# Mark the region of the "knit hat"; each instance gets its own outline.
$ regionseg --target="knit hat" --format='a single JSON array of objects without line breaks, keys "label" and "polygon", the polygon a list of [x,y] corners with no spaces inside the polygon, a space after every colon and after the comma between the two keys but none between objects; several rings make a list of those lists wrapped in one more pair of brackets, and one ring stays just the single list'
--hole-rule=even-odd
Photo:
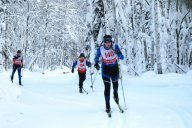
[{"label": "knit hat", "polygon": [[112,42],[112,38],[111,35],[105,35],[103,38],[103,42]]},{"label": "knit hat", "polygon": [[79,57],[79,58],[84,57],[85,57],[84,53],[81,53]]},{"label": "knit hat", "polygon": [[18,50],[17,53],[21,53],[21,50]]}]

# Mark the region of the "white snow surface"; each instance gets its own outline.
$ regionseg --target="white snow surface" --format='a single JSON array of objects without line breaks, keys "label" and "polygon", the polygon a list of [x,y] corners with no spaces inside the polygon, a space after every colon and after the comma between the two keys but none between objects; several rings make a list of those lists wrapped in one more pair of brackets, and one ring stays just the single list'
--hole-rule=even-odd
[{"label": "white snow surface", "polygon": [[[124,74],[122,82],[123,85],[127,108],[123,114],[119,112],[117,105],[113,102],[113,94],[111,89],[111,101],[112,117],[109,119],[105,111],[104,93],[103,95],[104,88],[100,73],[96,76],[95,84],[93,85],[94,91],[90,88],[91,82],[89,71],[87,73],[87,78],[84,84],[84,89],[88,91],[88,95],[78,93],[78,75],[76,71],[73,75],[72,73],[63,74],[63,71],[58,71],[52,72],[48,72],[44,75],[40,74],[42,73],[25,71],[24,70],[22,80],[24,86],[18,86],[18,80],[17,73],[15,74],[14,83],[10,83],[10,75],[11,71],[2,73],[0,73],[0,128],[192,128],[192,104],[191,100],[192,96],[192,71],[191,71],[184,75],[178,74],[170,74],[158,75],[153,72],[147,72],[139,77],[128,76]],[[119,80],[119,94],[121,106],[125,109],[121,83]]]}]

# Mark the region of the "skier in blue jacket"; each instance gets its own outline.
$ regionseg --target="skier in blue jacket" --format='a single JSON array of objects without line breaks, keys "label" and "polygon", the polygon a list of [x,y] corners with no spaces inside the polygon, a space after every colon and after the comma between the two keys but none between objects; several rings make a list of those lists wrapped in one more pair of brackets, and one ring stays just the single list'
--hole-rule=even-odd
[{"label": "skier in blue jacket", "polygon": [[77,66],[78,67],[77,72],[78,70],[79,80],[79,92],[82,93],[84,92],[82,92],[83,86],[83,82],[85,81],[86,77],[86,73],[87,69],[86,71],[86,66],[91,67],[91,63],[86,59],[85,60],[85,56],[84,53],[81,53],[78,60],[76,60],[73,64],[72,69],[72,73],[74,73],[74,68]]},{"label": "skier in blue jacket", "polygon": [[111,82],[112,80],[113,87],[113,91],[114,99],[117,104],[119,104],[118,90],[118,86],[119,72],[118,61],[119,59],[123,60],[124,58],[120,49],[118,45],[117,44],[113,44],[112,39],[113,38],[109,35],[105,35],[103,38],[103,40],[104,44],[97,49],[97,52],[95,58],[95,65],[94,65],[97,70],[101,69],[100,68],[99,64],[99,58],[101,57],[102,64],[101,65],[102,73],[102,77],[104,84],[105,88],[104,90],[104,94],[106,106],[106,112],[110,112],[111,111],[110,104],[110,92]]}]

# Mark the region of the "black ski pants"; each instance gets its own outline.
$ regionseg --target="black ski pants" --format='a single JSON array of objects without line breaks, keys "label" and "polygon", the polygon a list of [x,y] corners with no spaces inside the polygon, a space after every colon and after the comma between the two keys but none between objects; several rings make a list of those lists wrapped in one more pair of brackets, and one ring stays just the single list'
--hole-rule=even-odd
[{"label": "black ski pants", "polygon": [[86,77],[86,73],[82,73],[78,72],[79,78],[79,88],[82,89],[83,87],[83,82],[85,81]]},{"label": "black ski pants", "polygon": [[15,66],[14,64],[13,69],[11,77],[11,80],[13,80],[15,72],[16,72],[17,69],[18,71],[19,84],[21,84],[21,76],[22,78],[21,73],[21,66]]},{"label": "black ski pants", "polygon": [[117,103],[119,102],[118,91],[118,84],[119,72],[118,65],[116,65],[112,67],[104,66],[103,65],[103,70],[102,68],[104,74],[103,74],[102,78],[104,83],[105,88],[104,91],[104,95],[106,104],[106,108],[109,109],[110,109],[110,94],[111,82],[112,80],[113,90],[113,94],[114,98]]}]

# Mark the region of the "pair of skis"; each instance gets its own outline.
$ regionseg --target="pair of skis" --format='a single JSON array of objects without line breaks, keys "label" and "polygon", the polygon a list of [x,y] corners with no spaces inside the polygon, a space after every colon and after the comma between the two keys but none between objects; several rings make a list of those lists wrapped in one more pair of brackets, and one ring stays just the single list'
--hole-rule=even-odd
[{"label": "pair of skis", "polygon": [[88,95],[88,92],[83,88],[83,92],[81,93],[86,94]]},{"label": "pair of skis", "polygon": [[[118,103],[117,105],[119,109],[120,113],[124,113],[124,111],[120,105]],[[111,109],[108,113],[106,110],[106,112],[109,118],[111,118],[112,113]]]}]

